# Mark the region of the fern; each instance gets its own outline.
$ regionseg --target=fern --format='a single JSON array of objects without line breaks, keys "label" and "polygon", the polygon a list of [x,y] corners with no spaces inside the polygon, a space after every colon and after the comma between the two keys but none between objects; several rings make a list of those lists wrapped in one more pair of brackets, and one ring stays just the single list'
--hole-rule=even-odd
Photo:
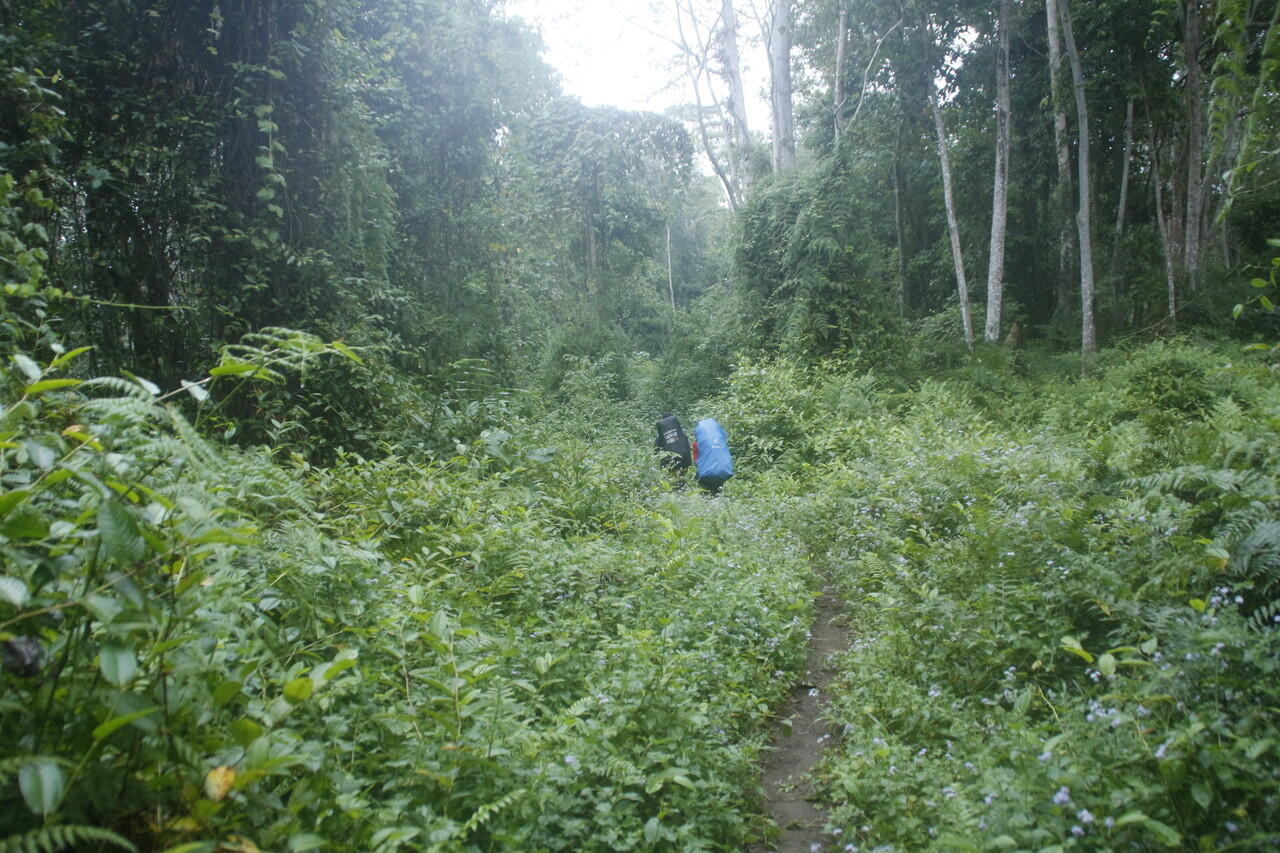
[{"label": "fern", "polygon": [[52,853],[69,848],[82,849],[91,844],[110,845],[130,851],[137,851],[137,847],[125,838],[111,831],[98,827],[78,825],[62,825],[35,830],[21,835],[14,835],[0,841],[0,853]]},{"label": "fern", "polygon": [[528,792],[525,788],[521,788],[510,792],[493,802],[484,805],[478,808],[462,827],[459,834],[459,838],[463,838],[482,825],[494,814],[506,808]]}]

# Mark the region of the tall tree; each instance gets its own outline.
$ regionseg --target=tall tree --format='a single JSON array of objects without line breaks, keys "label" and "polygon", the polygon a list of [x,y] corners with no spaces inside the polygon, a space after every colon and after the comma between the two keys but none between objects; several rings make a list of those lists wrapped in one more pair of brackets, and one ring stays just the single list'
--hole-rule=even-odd
[{"label": "tall tree", "polygon": [[776,174],[791,169],[795,162],[796,150],[792,95],[791,54],[792,43],[791,0],[772,0],[772,11],[769,30],[769,49],[771,82],[770,97],[773,120],[773,167]]},{"label": "tall tree", "polygon": [[1074,222],[1070,150],[1067,129],[1066,97],[1062,85],[1062,53],[1058,5],[1059,0],[1045,0],[1050,86],[1050,102],[1052,107],[1056,165],[1056,182],[1054,186],[1052,208],[1058,228],[1057,276],[1054,281],[1055,299],[1055,315],[1065,318],[1070,310],[1070,295],[1074,266]]},{"label": "tall tree", "polygon": [[963,336],[967,348],[972,349],[974,342],[973,326],[958,221],[955,208],[949,149],[943,115],[937,91],[930,85],[930,105],[934,121],[942,176],[944,200],[958,297],[961,311]]},{"label": "tall tree", "polygon": [[733,130],[730,152],[731,168],[742,197],[749,193],[752,178],[747,161],[751,143],[738,42],[738,22],[733,0],[722,0],[719,40],[721,64],[721,73],[725,78],[729,91],[729,109]]},{"label": "tall tree", "polygon": [[984,340],[997,343],[1000,333],[1003,298],[1008,199],[1010,141],[1009,21],[1010,15],[1010,0],[1001,0],[997,25],[997,52],[996,73],[997,95],[995,163],[987,289],[987,311]]},{"label": "tall tree", "polygon": [[1203,0],[1185,0],[1183,7],[1183,45],[1186,75],[1185,85],[1187,104],[1186,203],[1184,218],[1183,267],[1187,289],[1194,292],[1197,288],[1201,274],[1202,245],[1205,229],[1205,204],[1206,182],[1204,155],[1206,127],[1206,96],[1205,77],[1201,61],[1201,52],[1203,45]]},{"label": "tall tree", "polygon": [[1078,196],[1077,225],[1080,265],[1080,282],[1082,313],[1081,351],[1087,358],[1097,351],[1094,311],[1095,292],[1091,234],[1091,203],[1089,169],[1090,138],[1084,74],[1074,36],[1070,6],[1070,0],[1060,0],[1062,33],[1071,69],[1077,116],[1077,178]]}]

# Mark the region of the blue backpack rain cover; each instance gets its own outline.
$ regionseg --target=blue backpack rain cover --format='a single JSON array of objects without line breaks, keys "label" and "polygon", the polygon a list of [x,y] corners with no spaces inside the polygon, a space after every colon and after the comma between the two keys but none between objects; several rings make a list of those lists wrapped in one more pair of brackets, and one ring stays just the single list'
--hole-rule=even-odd
[{"label": "blue backpack rain cover", "polygon": [[701,419],[695,427],[695,437],[698,444],[697,475],[699,480],[717,480],[722,483],[733,476],[733,465],[725,431],[715,419]]}]

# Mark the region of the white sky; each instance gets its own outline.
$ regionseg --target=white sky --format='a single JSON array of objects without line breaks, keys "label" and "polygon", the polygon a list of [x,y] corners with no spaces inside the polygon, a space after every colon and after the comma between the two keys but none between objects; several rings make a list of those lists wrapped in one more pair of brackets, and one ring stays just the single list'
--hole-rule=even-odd
[{"label": "white sky", "polygon": [[[561,74],[565,93],[579,97],[587,105],[659,112],[674,105],[694,102],[692,88],[682,76],[676,48],[659,33],[676,39],[675,12],[670,0],[549,0],[508,0],[504,7],[510,16],[523,18],[539,31],[547,47],[543,58]],[[764,58],[755,44],[741,43],[744,83],[747,90],[748,120],[754,132],[768,133],[768,106],[761,93],[767,82]],[[745,10],[739,12],[739,40],[744,43],[758,29]],[[723,86],[718,86],[717,95],[724,98]]]}]

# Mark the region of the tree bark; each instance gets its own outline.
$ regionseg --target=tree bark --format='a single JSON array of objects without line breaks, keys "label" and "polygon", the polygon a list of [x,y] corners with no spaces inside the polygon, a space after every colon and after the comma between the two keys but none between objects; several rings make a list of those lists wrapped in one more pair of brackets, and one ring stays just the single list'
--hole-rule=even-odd
[{"label": "tree bark", "polygon": [[892,170],[897,248],[898,297],[900,318],[906,319],[908,301],[906,267],[906,248],[902,191],[902,183],[901,166],[904,123],[900,123],[895,146]]},{"label": "tree bark", "polygon": [[669,221],[666,225],[666,257],[670,298],[673,311],[676,309],[676,302],[674,292],[671,241],[671,229]]},{"label": "tree bark", "polygon": [[936,90],[930,81],[930,104],[933,115],[940,159],[943,183],[943,193],[958,294],[961,310],[964,341],[967,348],[972,350],[974,342],[973,327],[958,224],[955,210],[949,154],[944,121]]},{"label": "tree bark", "polygon": [[1198,287],[1201,263],[1201,248],[1204,231],[1204,198],[1205,194],[1204,159],[1205,117],[1204,74],[1198,57],[1202,44],[1202,22],[1200,0],[1186,0],[1184,19],[1184,45],[1186,68],[1186,87],[1188,102],[1188,127],[1186,205],[1184,221],[1183,262],[1186,285],[1193,293]]},{"label": "tree bark", "polygon": [[746,161],[750,146],[750,139],[737,38],[738,23],[732,0],[722,0],[721,56],[723,73],[727,80],[729,89],[729,111],[732,119],[733,135],[731,150],[731,166],[734,171],[740,197],[744,197],[750,191],[751,177]]},{"label": "tree bark", "polygon": [[1054,214],[1058,219],[1059,240],[1058,253],[1058,274],[1055,281],[1055,315],[1061,318],[1069,315],[1075,254],[1074,221],[1070,149],[1067,131],[1067,115],[1064,107],[1065,97],[1062,91],[1061,71],[1062,61],[1058,0],[1045,0],[1046,9],[1051,97],[1057,168],[1057,182],[1054,192]]},{"label": "tree bark", "polygon": [[1094,276],[1091,241],[1091,204],[1089,174],[1089,125],[1083,72],[1073,33],[1069,0],[1061,0],[1062,33],[1071,69],[1077,116],[1078,149],[1077,162],[1078,208],[1076,217],[1079,247],[1082,318],[1081,352],[1086,358],[1095,354],[1097,350],[1094,314]]},{"label": "tree bark", "polygon": [[987,311],[985,331],[985,341],[993,343],[999,342],[1003,297],[1003,282],[1007,225],[1007,203],[1010,145],[1010,120],[1011,106],[1009,78],[1009,32],[1010,0],[1001,0],[998,20],[996,146],[987,291]]},{"label": "tree bark", "polygon": [[769,49],[771,72],[771,101],[773,117],[773,165],[775,173],[780,173],[794,167],[796,152],[795,146],[790,57],[792,41],[791,0],[773,0],[773,12],[770,30]]},{"label": "tree bark", "polygon": [[1171,245],[1170,228],[1165,216],[1159,151],[1153,123],[1148,115],[1148,141],[1150,152],[1155,208],[1158,231],[1160,237],[1166,276],[1167,304],[1167,316],[1171,329],[1176,326],[1177,304],[1177,279],[1174,260],[1175,253]]},{"label": "tree bark", "polygon": [[[697,45],[691,45],[684,31],[684,13],[689,13],[696,34],[697,23],[691,3],[687,9],[677,3],[677,15],[676,20],[679,40],[678,45],[685,61],[686,73],[694,89],[696,114],[703,149],[715,173],[723,185],[730,209],[734,212],[738,210],[740,188],[735,176],[726,173],[712,144],[707,130],[705,111],[701,94],[701,79],[706,72],[707,50],[700,35]],[[731,159],[734,153],[730,150]]]},{"label": "tree bark", "polygon": [[841,133],[841,119],[845,98],[843,86],[844,80],[844,64],[847,41],[847,10],[842,7],[839,12],[833,93],[833,127],[834,139],[838,144]]},{"label": "tree bark", "polygon": [[1131,159],[1134,143],[1134,111],[1135,105],[1133,96],[1129,96],[1127,102],[1120,188],[1113,239],[1111,269],[1112,289],[1118,311],[1125,292],[1122,265],[1122,246],[1127,214],[1127,201]]}]

